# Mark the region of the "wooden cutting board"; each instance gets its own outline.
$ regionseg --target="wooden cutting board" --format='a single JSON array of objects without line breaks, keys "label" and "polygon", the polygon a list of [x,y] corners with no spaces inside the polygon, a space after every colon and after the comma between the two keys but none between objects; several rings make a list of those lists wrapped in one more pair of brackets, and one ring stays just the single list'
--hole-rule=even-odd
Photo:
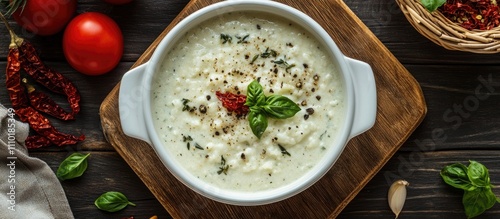
[{"label": "wooden cutting board", "polygon": [[[318,22],[326,29],[345,55],[364,61],[372,66],[377,84],[378,110],[376,124],[371,130],[351,140],[334,166],[323,178],[310,188],[296,196],[280,202],[262,206],[244,207],[222,204],[208,199],[193,192],[173,177],[162,164],[152,148],[147,143],[125,136],[122,131],[119,118],[118,101],[119,84],[114,88],[101,105],[100,113],[103,130],[107,139],[167,210],[175,218],[335,218],[344,208],[395,153],[424,118],[427,109],[423,95],[419,85],[411,75],[391,53],[341,0],[318,0],[313,2],[306,0],[278,0],[306,13]],[[174,25],[191,13],[218,0],[191,0],[186,7],[152,44],[134,65],[134,67],[147,61],[159,42]]]}]

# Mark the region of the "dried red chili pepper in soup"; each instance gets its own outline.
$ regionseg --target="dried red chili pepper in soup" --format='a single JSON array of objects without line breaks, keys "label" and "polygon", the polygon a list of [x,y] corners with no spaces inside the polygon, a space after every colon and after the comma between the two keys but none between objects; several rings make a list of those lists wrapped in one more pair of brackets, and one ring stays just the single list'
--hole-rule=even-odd
[{"label": "dried red chili pepper in soup", "polygon": [[245,95],[235,94],[227,92],[225,93],[221,93],[220,91],[216,91],[216,95],[218,99],[222,102],[223,106],[230,112],[234,112],[238,115],[243,115],[249,112],[249,107],[245,105],[246,101],[246,97]]}]

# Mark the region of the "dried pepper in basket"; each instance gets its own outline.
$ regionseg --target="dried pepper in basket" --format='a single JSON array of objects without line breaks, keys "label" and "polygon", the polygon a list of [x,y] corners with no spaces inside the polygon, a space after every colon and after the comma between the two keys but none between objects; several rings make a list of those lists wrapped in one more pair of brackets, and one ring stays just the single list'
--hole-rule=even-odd
[{"label": "dried pepper in basket", "polygon": [[[78,137],[57,131],[47,118],[37,111],[37,109],[63,119],[73,119],[75,114],[79,112],[80,108],[79,104],[80,96],[75,86],[61,74],[49,68],[43,64],[30,43],[19,37],[13,32],[4,16],[0,12],[0,17],[5,23],[11,35],[11,43],[9,46],[9,52],[7,60],[6,79],[6,85],[13,108],[21,121],[29,123],[30,126],[37,134],[27,138],[25,143],[28,149],[54,145],[61,146],[74,144],[85,139],[83,135]],[[21,67],[37,81],[53,91],[66,94],[72,110],[72,113],[67,113],[61,108],[48,96],[40,92],[36,92],[30,87],[27,96],[25,88],[21,83]]]},{"label": "dried pepper in basket", "polygon": [[475,29],[480,30],[489,30],[500,25],[500,13],[496,0],[435,0],[427,1],[421,0],[422,4],[431,12],[437,9],[440,12],[451,21],[456,23],[466,29],[471,30]]},{"label": "dried pepper in basket", "polygon": [[495,1],[489,0],[447,0],[447,2],[437,9],[446,17],[452,21],[457,23],[461,26],[469,30],[475,29],[482,30],[489,30],[499,25],[500,23],[500,19],[499,8]]}]

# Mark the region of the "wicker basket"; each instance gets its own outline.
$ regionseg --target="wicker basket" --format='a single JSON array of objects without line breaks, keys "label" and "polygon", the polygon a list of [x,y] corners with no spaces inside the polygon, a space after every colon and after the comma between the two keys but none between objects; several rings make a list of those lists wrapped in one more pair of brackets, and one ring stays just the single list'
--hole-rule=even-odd
[{"label": "wicker basket", "polygon": [[488,54],[496,53],[500,52],[500,27],[496,27],[490,30],[468,30],[449,20],[441,13],[437,11],[437,10],[431,13],[425,9],[419,0],[396,0],[399,6],[408,20],[417,31],[435,43],[447,49],[471,52],[475,53]]}]

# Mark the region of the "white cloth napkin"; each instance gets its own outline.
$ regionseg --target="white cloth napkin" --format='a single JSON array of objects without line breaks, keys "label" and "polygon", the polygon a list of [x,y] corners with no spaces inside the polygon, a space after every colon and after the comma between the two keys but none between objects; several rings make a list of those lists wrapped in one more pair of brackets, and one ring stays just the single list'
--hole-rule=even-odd
[{"label": "white cloth napkin", "polygon": [[59,219],[69,219],[74,218],[63,189],[58,179],[50,167],[43,161],[37,158],[30,157],[24,144],[29,132],[29,125],[16,120],[10,111],[0,104],[0,178],[0,218],[11,219],[48,219],[52,218]]}]

